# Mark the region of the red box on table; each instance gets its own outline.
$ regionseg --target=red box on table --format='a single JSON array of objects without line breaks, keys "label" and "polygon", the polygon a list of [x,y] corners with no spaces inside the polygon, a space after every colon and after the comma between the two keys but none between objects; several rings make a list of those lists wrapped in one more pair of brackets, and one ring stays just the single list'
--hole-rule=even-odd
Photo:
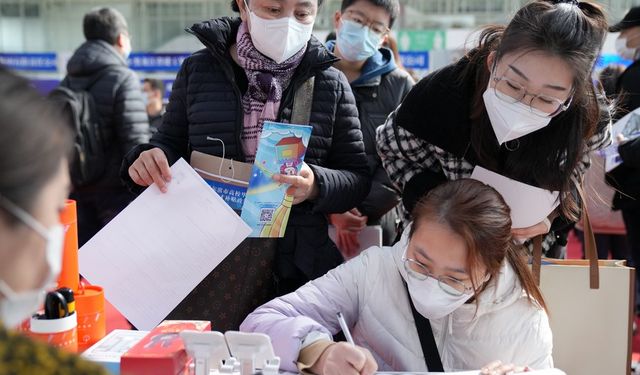
[{"label": "red box on table", "polygon": [[130,349],[122,356],[120,364],[120,375],[177,375],[185,373],[190,359],[187,354],[182,340],[178,333],[185,330],[211,331],[211,324],[207,321],[191,321],[165,320],[155,328],[148,333],[141,341]]}]

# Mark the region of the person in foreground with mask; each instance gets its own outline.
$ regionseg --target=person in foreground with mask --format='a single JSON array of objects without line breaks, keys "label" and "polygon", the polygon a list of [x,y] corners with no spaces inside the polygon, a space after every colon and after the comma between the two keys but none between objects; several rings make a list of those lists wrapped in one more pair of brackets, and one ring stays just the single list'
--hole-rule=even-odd
[{"label": "person in foreground with mask", "polygon": [[330,215],[330,223],[336,227],[337,244],[347,259],[355,255],[360,249],[358,234],[364,225],[383,225],[383,244],[390,245],[396,236],[395,223],[397,216],[394,208],[400,201],[399,195],[382,166],[376,148],[375,131],[398,106],[415,83],[408,73],[398,67],[391,50],[381,46],[387,41],[400,8],[397,0],[343,0],[340,11],[335,12],[334,24],[336,29],[336,40],[328,42],[327,46],[340,60],[333,65],[343,72],[349,81],[355,96],[372,178],[371,190],[363,202],[347,212]]},{"label": "person in foreground with mask", "polygon": [[[504,366],[503,370],[543,369],[552,367],[552,337],[544,301],[531,273],[512,240],[510,210],[500,195],[491,187],[475,180],[461,179],[442,184],[432,190],[416,204],[412,214],[413,222],[393,247],[374,247],[292,293],[267,303],[248,316],[241,326],[241,331],[266,333],[271,337],[276,354],[280,357],[283,370],[295,371],[297,362],[300,370],[320,374],[373,374],[378,368],[382,371],[438,371],[427,363],[432,360],[424,349],[429,334],[422,329],[422,337],[415,323],[427,318],[444,371],[476,370],[496,359],[520,366]],[[332,336],[341,330],[336,314],[342,313],[356,345],[332,342]]]},{"label": "person in foreground with mask", "polygon": [[232,3],[240,18],[219,18],[193,25],[188,31],[200,40],[206,47],[185,60],[176,78],[161,126],[149,143],[136,148],[128,154],[122,169],[123,178],[131,185],[148,186],[155,182],[165,192],[171,179],[169,166],[181,157],[188,161],[192,150],[253,164],[264,121],[290,122],[295,92],[310,78],[315,77],[310,114],[310,124],[313,128],[304,163],[298,176],[275,175],[276,182],[291,184],[294,200],[285,235],[282,239],[248,238],[237,248],[168,316],[178,319],[207,319],[220,331],[236,329],[246,315],[262,303],[274,297],[274,275],[278,294],[287,293],[342,263],[343,258],[333,242],[329,239],[326,215],[351,209],[367,195],[370,185],[369,173],[355,100],[344,74],[331,66],[338,60],[311,33],[321,0],[237,0]]},{"label": "person in foreground with mask", "polygon": [[47,287],[54,287],[61,268],[64,233],[59,217],[69,193],[70,185],[67,156],[71,148],[71,135],[67,126],[51,116],[52,112],[43,99],[30,86],[28,82],[0,67],[0,132],[0,374],[106,374],[102,367],[85,361],[69,353],[65,353],[11,331],[18,325],[42,307]]},{"label": "person in foreground with mask", "polygon": [[[427,76],[417,84],[377,133],[378,149],[384,166],[391,178],[403,192],[403,204],[409,209],[424,192],[444,181],[470,176],[475,166],[480,166],[515,180],[551,191],[559,191],[559,206],[543,221],[528,228],[514,228],[514,235],[520,242],[544,234],[543,247],[545,251],[565,244],[566,227],[579,218],[580,212],[576,186],[590,163],[589,152],[609,144],[611,140],[609,114],[603,102],[599,102],[591,77],[596,59],[599,54],[608,27],[602,7],[589,1],[563,0],[535,0],[521,8],[507,26],[490,26],[481,33],[478,45],[457,62]],[[560,254],[546,252],[548,256],[564,257]]]}]

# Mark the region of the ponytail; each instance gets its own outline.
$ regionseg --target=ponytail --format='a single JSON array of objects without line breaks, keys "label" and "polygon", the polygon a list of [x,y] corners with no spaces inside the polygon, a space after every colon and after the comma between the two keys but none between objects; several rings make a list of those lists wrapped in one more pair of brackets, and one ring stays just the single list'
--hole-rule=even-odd
[{"label": "ponytail", "polygon": [[508,247],[506,257],[509,263],[514,270],[524,291],[531,302],[538,305],[546,311],[548,310],[542,294],[525,259],[524,252],[520,251],[522,246],[517,246],[511,243]]}]

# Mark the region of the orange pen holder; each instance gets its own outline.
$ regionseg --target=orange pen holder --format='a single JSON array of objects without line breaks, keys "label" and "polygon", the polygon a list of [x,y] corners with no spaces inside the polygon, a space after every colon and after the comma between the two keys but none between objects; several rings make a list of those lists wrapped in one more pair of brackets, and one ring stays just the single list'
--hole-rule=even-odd
[{"label": "orange pen holder", "polygon": [[63,211],[60,216],[60,220],[65,230],[63,257],[61,272],[58,281],[58,287],[67,287],[72,289],[74,293],[78,291],[79,277],[78,252],[78,240],[77,211],[76,202],[73,200],[67,200]]},{"label": "orange pen holder", "polygon": [[74,313],[69,316],[57,319],[38,319],[35,317],[30,319],[30,327],[27,335],[37,340],[42,341],[52,346],[66,351],[75,353],[78,349],[77,330],[77,315]]},{"label": "orange pen holder", "polygon": [[91,285],[85,286],[81,285],[79,290],[75,295],[78,326],[78,347],[79,351],[84,351],[101,339],[106,335],[105,298],[103,288],[99,286]]}]

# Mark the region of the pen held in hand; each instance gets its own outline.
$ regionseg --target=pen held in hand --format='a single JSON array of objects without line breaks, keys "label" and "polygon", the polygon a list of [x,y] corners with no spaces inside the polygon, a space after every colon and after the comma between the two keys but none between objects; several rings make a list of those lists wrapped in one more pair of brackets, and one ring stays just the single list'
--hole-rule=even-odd
[{"label": "pen held in hand", "polygon": [[348,343],[355,345],[355,344],[352,337],[346,322],[341,312],[337,312],[337,318],[344,335]]}]

